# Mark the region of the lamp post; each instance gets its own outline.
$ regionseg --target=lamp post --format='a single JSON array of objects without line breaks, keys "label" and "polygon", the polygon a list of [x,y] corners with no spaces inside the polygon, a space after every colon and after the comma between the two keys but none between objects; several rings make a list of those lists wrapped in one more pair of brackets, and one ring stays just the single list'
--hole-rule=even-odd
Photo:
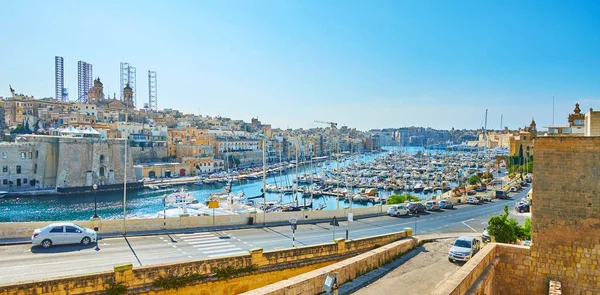
[{"label": "lamp post", "polygon": [[99,216],[97,214],[97,205],[96,192],[98,187],[97,184],[93,184],[92,189],[93,187],[94,201],[94,213],[93,218],[99,218]]}]

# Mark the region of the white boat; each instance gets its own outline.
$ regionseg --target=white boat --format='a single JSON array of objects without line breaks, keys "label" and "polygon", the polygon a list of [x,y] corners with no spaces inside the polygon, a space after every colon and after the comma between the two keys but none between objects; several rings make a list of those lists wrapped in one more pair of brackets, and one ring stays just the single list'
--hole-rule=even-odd
[{"label": "white boat", "polygon": [[0,198],[6,196],[8,193],[8,191],[0,191]]}]

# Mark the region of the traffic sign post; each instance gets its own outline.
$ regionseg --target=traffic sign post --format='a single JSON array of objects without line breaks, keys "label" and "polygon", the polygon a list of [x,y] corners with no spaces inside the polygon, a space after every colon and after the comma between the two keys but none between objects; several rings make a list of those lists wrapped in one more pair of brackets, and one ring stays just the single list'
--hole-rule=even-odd
[{"label": "traffic sign post", "polygon": [[337,218],[334,216],[331,221],[330,224],[332,227],[333,225],[333,240],[335,240],[335,227],[339,227],[339,224]]},{"label": "traffic sign post", "polygon": [[166,230],[166,195],[164,195],[162,199],[163,207],[163,230]]},{"label": "traffic sign post", "polygon": [[350,222],[353,221],[353,214],[354,213],[350,212],[348,214],[347,222],[346,239],[347,240],[349,240],[349,234]]},{"label": "traffic sign post", "polygon": [[219,207],[219,202],[217,201],[209,201],[209,208],[212,208],[213,213],[212,216],[213,224],[213,228],[216,232],[215,225],[215,217],[214,210]]},{"label": "traffic sign post", "polygon": [[293,230],[292,247],[295,247],[295,232],[297,228],[297,218],[291,218],[289,221],[291,226],[292,232]]}]

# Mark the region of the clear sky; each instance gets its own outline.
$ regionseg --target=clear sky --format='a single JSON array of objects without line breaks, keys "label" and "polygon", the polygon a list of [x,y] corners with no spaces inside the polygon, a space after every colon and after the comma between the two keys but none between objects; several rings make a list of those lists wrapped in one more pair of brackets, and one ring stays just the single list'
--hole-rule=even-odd
[{"label": "clear sky", "polygon": [[582,110],[600,109],[600,1],[592,1],[285,1],[4,1],[0,20],[0,96],[9,96],[9,83],[16,91],[40,97],[54,96],[54,55],[64,56],[66,85],[73,100],[77,95],[77,60],[93,63],[94,75],[101,77],[107,94],[119,93],[119,62],[128,62],[137,68],[137,93],[139,106],[148,99],[147,70],[157,70],[159,108],[169,107],[196,114],[225,116],[249,121],[253,116],[276,127],[316,127],[314,120],[333,121],[363,130],[386,127],[419,126],[438,128],[478,128],[483,126],[485,109],[489,109],[488,127],[500,128],[500,115],[504,113],[504,125],[513,128],[528,125],[533,116],[540,127],[552,124],[552,95],[556,95],[555,124],[566,124],[566,115],[572,111],[575,102],[580,102]]}]

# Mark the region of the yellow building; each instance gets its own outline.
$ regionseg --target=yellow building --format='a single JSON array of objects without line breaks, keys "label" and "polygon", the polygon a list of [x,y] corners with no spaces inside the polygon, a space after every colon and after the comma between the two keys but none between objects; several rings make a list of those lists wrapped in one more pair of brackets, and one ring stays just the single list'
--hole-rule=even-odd
[{"label": "yellow building", "polygon": [[514,135],[510,140],[510,156],[519,156],[519,161],[518,165],[522,165],[528,161],[529,157],[533,155],[534,150],[533,150],[535,138],[536,138],[537,134],[536,124],[534,120],[532,120],[528,129],[526,126],[523,130],[519,130],[518,134]]}]

